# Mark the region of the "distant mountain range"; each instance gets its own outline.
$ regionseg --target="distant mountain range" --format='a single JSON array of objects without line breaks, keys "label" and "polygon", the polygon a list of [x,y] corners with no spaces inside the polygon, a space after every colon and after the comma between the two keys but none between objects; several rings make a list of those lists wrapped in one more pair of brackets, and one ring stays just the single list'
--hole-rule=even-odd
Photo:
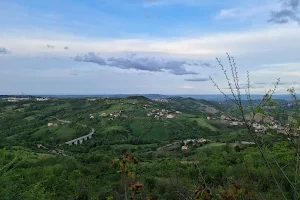
[{"label": "distant mountain range", "polygon": [[[206,94],[200,95],[180,95],[182,94],[174,95],[154,94],[99,94],[95,95],[91,94],[92,95],[0,95],[0,98],[15,97],[43,97],[64,98],[90,98],[94,97],[97,98],[126,98],[132,96],[142,96],[146,97],[150,99],[160,99],[171,98],[180,97],[187,98],[202,99],[210,101],[224,101],[224,96],[219,94],[213,95],[204,95]],[[292,99],[290,95],[274,95],[273,98],[279,100],[292,101]],[[263,98],[263,95],[251,95],[252,100],[258,100]],[[247,100],[247,95],[243,95],[241,96],[242,100]],[[297,97],[300,98],[300,95]]]}]

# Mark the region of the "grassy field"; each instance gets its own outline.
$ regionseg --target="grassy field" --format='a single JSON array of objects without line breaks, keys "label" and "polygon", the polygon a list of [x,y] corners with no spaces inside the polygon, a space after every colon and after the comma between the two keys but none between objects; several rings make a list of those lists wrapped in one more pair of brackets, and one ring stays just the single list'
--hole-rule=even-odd
[{"label": "grassy field", "polygon": [[140,120],[135,120],[134,122],[130,124],[130,129],[131,127],[133,136],[138,137],[144,134],[145,131],[144,126]]},{"label": "grassy field", "polygon": [[[61,125],[63,126],[59,126],[59,128],[54,131],[53,134],[56,134],[57,138],[59,138],[61,140],[65,140],[74,139],[72,138],[77,137],[76,132],[75,130],[71,128],[67,125]],[[87,133],[82,133],[82,135],[89,134]]]},{"label": "grassy field", "polygon": [[33,116],[29,116],[23,119],[26,120],[30,121],[35,120],[35,117]]},{"label": "grassy field", "polygon": [[[40,137],[42,137],[40,136],[47,138],[55,138],[61,141],[67,141],[77,137],[76,132],[75,130],[69,127],[69,125],[65,124],[67,125],[60,125],[56,127],[50,127],[46,126],[46,125],[39,128],[40,129],[31,135],[35,138]],[[86,133],[82,133],[83,136]]]},{"label": "grassy field", "polygon": [[199,147],[195,150],[200,151],[206,149],[214,148],[219,147],[225,146],[227,144],[225,143],[211,143],[207,144],[201,147]]},{"label": "grassy field", "polygon": [[127,129],[125,127],[121,126],[110,126],[106,128],[104,132],[105,133],[109,133],[115,131],[127,131]]},{"label": "grassy field", "polygon": [[202,118],[192,118],[189,120],[196,120],[199,125],[205,127],[206,127],[212,130],[213,131],[217,131],[217,129],[211,125],[210,125],[206,119]]},{"label": "grassy field", "polygon": [[165,128],[164,129],[164,124],[162,123],[156,123],[154,124],[153,125],[151,131],[146,133],[145,136],[145,138],[149,139],[153,139],[160,140],[168,139],[168,135]]}]

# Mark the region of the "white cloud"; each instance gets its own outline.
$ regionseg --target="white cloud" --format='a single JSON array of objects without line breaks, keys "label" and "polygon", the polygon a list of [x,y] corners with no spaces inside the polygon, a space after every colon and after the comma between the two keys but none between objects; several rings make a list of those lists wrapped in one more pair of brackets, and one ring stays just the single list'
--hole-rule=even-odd
[{"label": "white cloud", "polygon": [[[135,39],[89,39],[72,36],[68,37],[64,34],[58,34],[49,36],[46,32],[44,38],[38,37],[29,37],[10,36],[4,35],[0,36],[2,45],[10,49],[16,54],[26,55],[30,54],[32,55],[48,53],[59,54],[62,56],[68,56],[80,53],[94,52],[105,53],[135,52],[156,53],[163,53],[167,55],[173,55],[181,57],[200,57],[211,58],[217,56],[222,56],[226,52],[230,52],[233,56],[244,55],[255,53],[263,53],[282,52],[281,55],[287,54],[290,52],[300,52],[300,30],[298,26],[286,25],[284,26],[270,26],[267,28],[245,32],[236,32],[214,33],[199,37],[170,39],[161,38]],[[73,51],[64,51],[65,44],[70,44]],[[45,44],[52,44],[57,48],[53,49],[47,48]]]},{"label": "white cloud", "polygon": [[236,18],[240,18],[249,17],[254,15],[260,12],[260,10],[255,8],[247,9],[247,10],[240,8],[234,8],[230,9],[225,9],[220,11],[216,17],[217,19],[221,19]]},{"label": "white cloud", "polygon": [[236,7],[228,9],[223,9],[216,15],[216,19],[240,19],[238,20],[244,19],[255,16],[259,16],[262,20],[262,15],[269,15],[270,11],[279,7],[280,7],[280,3],[276,3],[272,2],[271,3],[261,4],[259,6],[255,5],[249,5],[240,7]]},{"label": "white cloud", "polygon": [[299,82],[300,74],[300,62],[298,63],[280,63],[274,64],[262,65],[260,69],[256,70],[251,70],[250,72],[250,76],[252,88],[252,93],[264,93],[266,90],[273,89],[276,82],[279,77],[280,81],[277,87],[276,91],[278,94],[283,93],[287,93],[286,89],[293,87],[295,87],[299,92],[300,86]]},{"label": "white cloud", "polygon": [[209,0],[144,0],[144,4],[146,7],[157,6],[164,6],[177,5],[194,6],[199,6],[210,5],[221,4],[217,1]]},{"label": "white cloud", "polygon": [[281,82],[291,82],[298,81],[300,77],[300,63],[282,63],[280,64],[274,64],[264,65],[263,64],[262,69],[256,70],[251,73],[251,76],[260,81],[264,81],[267,75],[269,81],[273,80],[271,81],[275,82],[277,78],[281,78]]}]

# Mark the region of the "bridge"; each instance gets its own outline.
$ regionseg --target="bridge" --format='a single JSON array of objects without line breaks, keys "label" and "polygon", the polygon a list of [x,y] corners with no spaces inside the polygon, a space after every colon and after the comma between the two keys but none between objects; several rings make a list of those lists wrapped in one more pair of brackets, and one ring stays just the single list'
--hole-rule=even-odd
[{"label": "bridge", "polygon": [[95,130],[96,129],[92,128],[90,133],[86,135],[80,137],[66,142],[64,143],[69,145],[70,145],[70,146],[74,144],[75,145],[80,144],[84,143],[82,142],[92,138],[93,134],[94,134]]}]

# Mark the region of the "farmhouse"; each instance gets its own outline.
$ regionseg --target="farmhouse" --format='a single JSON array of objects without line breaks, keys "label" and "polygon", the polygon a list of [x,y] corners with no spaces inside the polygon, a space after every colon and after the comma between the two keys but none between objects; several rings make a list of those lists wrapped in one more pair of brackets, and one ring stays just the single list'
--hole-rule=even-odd
[{"label": "farmhouse", "polygon": [[48,125],[46,126],[50,127],[55,126],[59,126],[57,124],[53,123],[48,123]]}]

